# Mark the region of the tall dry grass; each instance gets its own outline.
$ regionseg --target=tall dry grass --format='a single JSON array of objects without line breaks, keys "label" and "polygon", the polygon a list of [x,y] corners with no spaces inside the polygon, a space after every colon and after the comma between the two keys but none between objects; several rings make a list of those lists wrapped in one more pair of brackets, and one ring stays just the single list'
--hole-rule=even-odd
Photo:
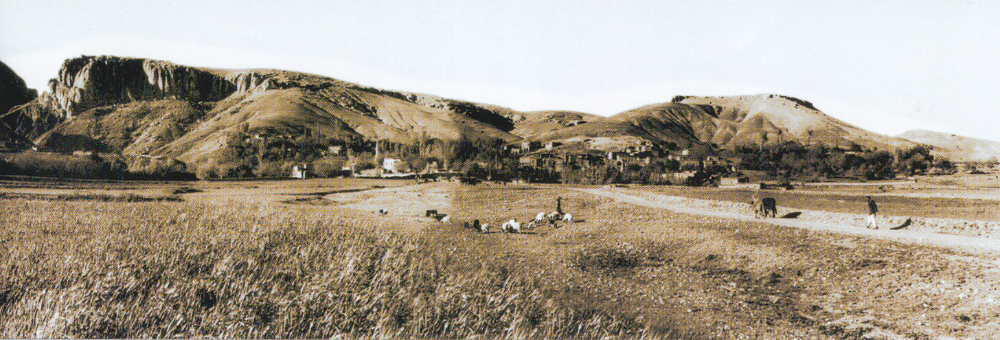
[{"label": "tall dry grass", "polygon": [[219,205],[184,202],[155,203],[149,202],[52,201],[12,198],[0,199],[0,309],[0,338],[40,337],[139,338],[194,337],[251,338],[327,338],[341,334],[383,337],[564,337],[644,336],[645,327],[633,312],[588,301],[586,291],[566,292],[566,288],[549,284],[536,273],[520,269],[518,262],[470,256],[477,244],[455,245],[442,238],[379,231],[362,219],[284,209],[279,206]]}]

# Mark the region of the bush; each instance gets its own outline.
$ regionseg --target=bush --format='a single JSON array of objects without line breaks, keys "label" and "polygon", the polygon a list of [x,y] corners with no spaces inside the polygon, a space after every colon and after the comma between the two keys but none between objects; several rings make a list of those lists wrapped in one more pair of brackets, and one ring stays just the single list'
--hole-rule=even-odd
[{"label": "bush", "polygon": [[597,272],[609,274],[622,274],[641,265],[643,261],[644,257],[643,253],[626,244],[614,247],[598,246],[584,249],[576,253],[572,258],[572,263],[583,271]]}]

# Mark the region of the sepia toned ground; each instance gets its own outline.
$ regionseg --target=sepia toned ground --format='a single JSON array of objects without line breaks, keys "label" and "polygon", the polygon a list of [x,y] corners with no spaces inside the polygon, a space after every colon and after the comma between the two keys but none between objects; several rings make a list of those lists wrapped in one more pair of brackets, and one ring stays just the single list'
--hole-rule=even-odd
[{"label": "sepia toned ground", "polygon": [[[8,288],[0,305],[5,337],[46,336],[109,337],[121,336],[328,337],[335,334],[463,337],[472,336],[550,337],[785,338],[989,338],[1000,329],[1000,271],[995,190],[984,177],[971,186],[969,179],[923,180],[908,184],[810,188],[760,193],[778,199],[779,216],[793,214],[794,218],[754,219],[749,212],[750,191],[675,187],[628,187],[482,184],[472,187],[455,183],[346,179],[287,181],[179,182],[74,182],[0,181],[5,260],[0,272]],[[267,255],[275,261],[301,262],[302,252],[316,252],[307,258],[349,256],[330,248],[354,240],[349,234],[382,246],[382,237],[394,237],[405,244],[418,239],[427,252],[419,257],[438,259],[432,272],[420,272],[443,286],[429,293],[381,284],[413,296],[385,296],[376,285],[337,282],[354,294],[353,301],[367,297],[394,307],[369,307],[377,315],[398,315],[401,307],[409,317],[376,322],[379,327],[344,326],[354,312],[333,298],[324,313],[293,313],[301,294],[329,291],[335,283],[309,284],[333,272],[342,282],[363,258],[346,258],[307,270],[299,265],[295,291],[255,297],[272,304],[246,304],[247,283],[234,273],[228,278],[176,269],[197,248],[208,273],[230,267],[245,251],[228,249],[222,244],[262,242],[255,251],[267,253],[275,232],[304,229],[311,229],[289,249]],[[108,321],[108,302],[78,288],[101,292],[95,278],[118,277],[94,268],[90,274],[77,269],[103,263],[108,248],[130,250],[123,258],[149,264],[138,252],[155,250],[165,257],[157,281],[188,293],[169,293],[170,288],[131,289],[118,304],[141,314],[129,323]],[[540,226],[520,234],[499,233],[497,225],[513,218],[525,222],[539,212],[552,212],[557,197],[563,197],[563,210],[574,215],[574,222]],[[912,224],[901,230],[864,229],[864,199],[871,194],[880,205],[882,226],[898,226],[909,218]],[[47,271],[32,274],[56,283],[27,283],[22,265],[29,259]],[[91,230],[114,231],[108,239],[154,244],[150,246],[105,244]],[[491,226],[486,234],[462,227],[476,218]],[[447,224],[424,215],[429,208],[452,216]],[[190,310],[153,302],[162,300],[182,305],[184,296],[194,299]],[[377,273],[396,275],[400,267],[368,266]],[[73,249],[74,265],[66,266],[65,251],[48,245]],[[89,303],[42,302],[59,296]],[[205,291],[213,293],[212,307],[205,309]],[[296,317],[314,326],[293,328]],[[460,300],[433,300],[429,296],[450,295]],[[121,278],[120,287],[143,286]],[[204,325],[210,320],[230,328],[212,328]],[[267,262],[249,261],[247,265],[268,268]],[[172,199],[141,202],[136,197]],[[503,281],[488,292],[480,288]],[[152,317],[189,320],[167,322]],[[226,313],[250,316],[222,318]]]}]

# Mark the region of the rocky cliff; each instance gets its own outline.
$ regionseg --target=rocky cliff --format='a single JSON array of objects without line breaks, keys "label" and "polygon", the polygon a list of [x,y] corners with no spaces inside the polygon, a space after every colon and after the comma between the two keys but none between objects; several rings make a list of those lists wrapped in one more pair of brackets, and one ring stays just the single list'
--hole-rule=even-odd
[{"label": "rocky cliff", "polygon": [[56,112],[66,118],[95,107],[139,101],[148,101],[164,99],[174,99],[196,101],[217,101],[229,96],[240,86],[247,87],[255,83],[257,79],[237,79],[240,83],[235,84],[230,80],[195,68],[177,65],[164,61],[106,56],[86,57],[65,60],[58,77],[49,81],[49,91],[53,95]]}]

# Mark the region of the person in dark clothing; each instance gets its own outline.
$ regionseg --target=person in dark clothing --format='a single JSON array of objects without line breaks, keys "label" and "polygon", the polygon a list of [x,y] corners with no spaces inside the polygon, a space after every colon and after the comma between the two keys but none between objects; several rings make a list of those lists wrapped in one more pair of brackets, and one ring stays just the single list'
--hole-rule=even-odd
[{"label": "person in dark clothing", "polygon": [[561,197],[557,197],[557,203],[556,212],[561,216],[564,214],[561,208],[561,202],[562,198]]},{"label": "person in dark clothing", "polygon": [[867,196],[868,210],[869,214],[867,220],[868,224],[867,228],[872,229],[878,229],[876,219],[876,215],[878,211],[877,204],[873,201],[871,196]]}]

